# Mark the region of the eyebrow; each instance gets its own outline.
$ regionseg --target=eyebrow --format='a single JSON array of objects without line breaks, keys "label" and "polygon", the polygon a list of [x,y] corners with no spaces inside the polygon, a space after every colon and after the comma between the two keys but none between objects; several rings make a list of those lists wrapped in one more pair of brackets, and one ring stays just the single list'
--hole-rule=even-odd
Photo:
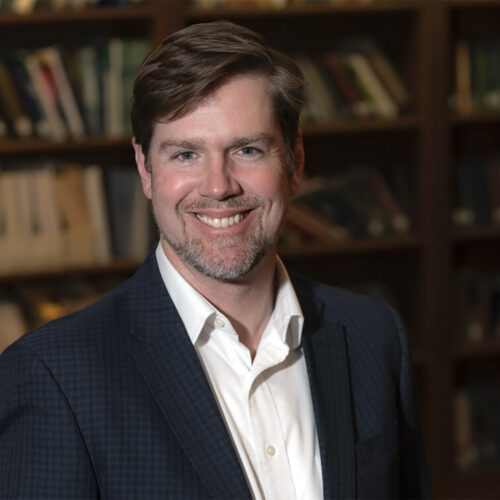
[{"label": "eyebrow", "polygon": [[172,147],[185,149],[189,150],[193,149],[197,149],[204,146],[204,141],[192,140],[172,140],[166,139],[161,142],[158,151],[161,153],[165,152],[168,148],[172,148]]}]

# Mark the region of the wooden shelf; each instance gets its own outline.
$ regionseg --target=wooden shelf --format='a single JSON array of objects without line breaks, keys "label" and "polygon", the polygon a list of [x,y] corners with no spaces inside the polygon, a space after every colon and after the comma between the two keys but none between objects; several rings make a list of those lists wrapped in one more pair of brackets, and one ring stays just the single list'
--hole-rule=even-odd
[{"label": "wooden shelf", "polygon": [[117,273],[133,273],[139,266],[142,261],[134,259],[116,258],[114,261],[106,265],[90,265],[66,267],[57,267],[37,270],[23,271],[15,271],[9,274],[0,275],[0,283],[7,283],[15,281],[42,280],[46,279],[61,278],[68,276],[81,275],[89,276],[90,275],[105,275]]},{"label": "wooden shelf", "polygon": [[422,245],[422,240],[420,236],[411,233],[403,236],[390,236],[360,240],[353,239],[338,243],[334,245],[316,244],[312,244],[302,249],[292,251],[284,249],[279,254],[288,260],[296,260],[309,259],[315,256],[327,256],[329,255],[333,257],[341,255],[364,255],[376,253],[389,253],[412,250],[419,250]]},{"label": "wooden shelf", "polygon": [[4,139],[0,141],[0,155],[19,155],[29,153],[76,152],[88,151],[111,150],[132,148],[131,143],[131,137],[113,139],[104,137],[98,137],[79,140],[71,139],[62,141],[58,141],[34,138],[32,139]]},{"label": "wooden shelf", "polygon": [[460,472],[457,471],[434,481],[434,498],[454,500],[459,498],[470,499],[498,499],[498,479],[500,476],[500,464],[496,463],[480,464],[468,471]]},{"label": "wooden shelf", "polygon": [[476,342],[464,342],[457,345],[455,349],[454,356],[456,360],[460,361],[471,360],[475,360],[492,357],[496,357],[500,356],[500,337],[492,337]]},{"label": "wooden shelf", "polygon": [[491,110],[493,111],[490,111],[473,112],[469,114],[465,115],[451,115],[449,118],[450,123],[454,126],[462,126],[484,124],[500,124],[500,112]]},{"label": "wooden shelf", "polygon": [[493,242],[497,241],[500,242],[500,226],[478,226],[475,227],[456,229],[453,234],[453,239],[455,243],[486,242]]}]

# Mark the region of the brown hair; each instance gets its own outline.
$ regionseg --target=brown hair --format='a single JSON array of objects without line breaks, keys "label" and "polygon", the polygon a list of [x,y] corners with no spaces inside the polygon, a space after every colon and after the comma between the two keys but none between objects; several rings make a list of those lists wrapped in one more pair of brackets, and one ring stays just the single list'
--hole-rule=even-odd
[{"label": "brown hair", "polygon": [[261,35],[241,26],[225,21],[219,21],[191,25],[167,37],[143,62],[133,89],[131,118],[134,137],[147,158],[155,123],[161,120],[171,120],[187,113],[201,101],[215,91],[232,76],[248,73],[260,73],[268,76],[276,116],[286,145],[289,168],[293,169],[294,148],[297,140],[299,117],[304,100],[304,79],[300,70],[291,58],[271,48]]}]

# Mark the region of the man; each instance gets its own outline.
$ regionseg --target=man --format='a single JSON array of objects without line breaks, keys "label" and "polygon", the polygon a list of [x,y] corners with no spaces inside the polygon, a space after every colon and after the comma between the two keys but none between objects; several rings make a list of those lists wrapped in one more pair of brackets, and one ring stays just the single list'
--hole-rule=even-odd
[{"label": "man", "polygon": [[304,81],[293,61],[268,47],[259,35],[228,22],[193,25],[169,37],[144,62],[134,88],[132,117],[135,156],[145,195],[151,200],[161,239],[157,248],[128,282],[89,308],[45,326],[25,336],[0,357],[0,498],[222,499],[421,498],[430,495],[411,385],[409,356],[404,329],[396,313],[383,304],[295,276],[290,278],[277,256],[277,236],[290,199],[300,185],[305,156],[298,128]]}]

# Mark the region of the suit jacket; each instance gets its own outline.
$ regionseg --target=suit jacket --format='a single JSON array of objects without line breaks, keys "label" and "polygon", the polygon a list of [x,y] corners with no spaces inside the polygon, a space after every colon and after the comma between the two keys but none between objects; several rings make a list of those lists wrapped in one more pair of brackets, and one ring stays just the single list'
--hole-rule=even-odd
[{"label": "suit jacket", "polygon": [[[162,281],[153,252],[133,277],[101,300],[79,312],[46,325],[24,336],[0,356],[0,498],[73,499],[77,498],[156,499],[251,499],[245,477],[198,358]],[[431,496],[417,420],[406,336],[399,317],[387,305],[293,275],[293,282],[305,316],[302,345],[306,359],[321,453],[325,498],[422,498]]]}]

